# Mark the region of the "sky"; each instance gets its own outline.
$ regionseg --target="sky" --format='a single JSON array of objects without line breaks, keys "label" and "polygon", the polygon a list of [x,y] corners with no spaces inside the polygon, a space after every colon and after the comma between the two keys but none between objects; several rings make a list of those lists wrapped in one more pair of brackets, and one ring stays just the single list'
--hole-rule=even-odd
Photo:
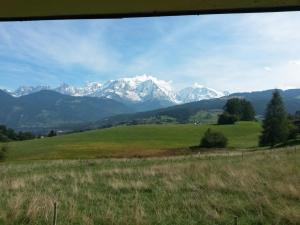
[{"label": "sky", "polygon": [[108,80],[147,74],[164,80],[171,81],[176,90],[197,83],[217,90],[234,92],[241,91],[252,91],[276,88],[288,89],[293,88],[300,88],[300,12],[280,13],[238,14],[141,18],[101,20],[67,20],[23,22],[6,22],[0,23],[0,87],[12,90],[22,85],[47,85],[55,87],[64,82],[76,86],[82,86],[87,82],[97,81],[102,83]]}]

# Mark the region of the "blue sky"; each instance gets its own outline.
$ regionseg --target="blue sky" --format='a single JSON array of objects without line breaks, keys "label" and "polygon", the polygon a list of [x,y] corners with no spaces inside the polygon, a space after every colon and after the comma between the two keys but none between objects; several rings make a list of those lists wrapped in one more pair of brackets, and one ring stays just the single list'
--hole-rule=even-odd
[{"label": "blue sky", "polygon": [[0,88],[13,89],[21,85],[49,85],[54,87],[64,82],[81,87],[86,81],[95,81],[104,82],[111,79],[147,74],[166,80],[170,80],[177,89],[197,83],[223,91],[249,91],[276,88],[300,88],[300,12],[282,13],[212,15],[125,19],[115,20],[77,20],[0,23]]}]

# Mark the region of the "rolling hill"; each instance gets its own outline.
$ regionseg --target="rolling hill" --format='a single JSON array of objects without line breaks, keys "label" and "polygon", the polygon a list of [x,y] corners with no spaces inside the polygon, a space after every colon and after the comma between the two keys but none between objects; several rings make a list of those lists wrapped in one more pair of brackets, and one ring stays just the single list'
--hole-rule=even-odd
[{"label": "rolling hill", "polygon": [[[103,119],[103,120],[87,125],[88,128],[104,127],[109,126],[113,126],[119,124],[132,123],[130,124],[141,123],[150,118],[158,118],[162,116],[166,116],[174,118],[180,123],[187,123],[191,117],[195,115],[198,111],[203,111],[222,110],[223,107],[228,99],[233,98],[244,98],[250,101],[253,105],[257,115],[259,116],[263,116],[266,107],[271,97],[274,90],[265,90],[267,91],[251,92],[239,93],[235,93],[225,97],[218,98],[198,101],[169,107],[150,111],[131,114],[119,115]],[[279,90],[282,96],[288,113],[293,114],[300,109],[300,89],[292,89],[290,90]]]},{"label": "rolling hill", "polygon": [[120,126],[106,129],[102,129],[71,134],[48,138],[17,142],[11,142],[7,144],[8,148],[8,160],[55,159],[75,159],[113,157],[155,156],[164,155],[171,155],[187,151],[189,147],[199,145],[201,137],[208,128],[222,132],[229,138],[229,148],[253,148],[257,146],[261,127],[259,123],[253,122],[241,122],[234,125],[222,125],[218,126],[212,125],[202,125],[200,126],[191,124],[155,125]]}]

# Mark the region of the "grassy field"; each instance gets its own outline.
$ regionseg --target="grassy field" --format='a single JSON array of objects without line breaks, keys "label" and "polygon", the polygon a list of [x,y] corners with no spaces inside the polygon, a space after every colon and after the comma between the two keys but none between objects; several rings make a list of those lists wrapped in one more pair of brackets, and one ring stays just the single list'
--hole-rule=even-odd
[{"label": "grassy field", "polygon": [[229,156],[223,153],[213,155],[208,153],[204,154],[150,159],[110,159],[33,161],[10,162],[0,163],[0,225],[40,225],[51,224],[53,212],[53,203],[58,201],[58,225],[103,225],[142,225],[146,224],[155,225],[211,225],[215,224],[226,225],[234,224],[234,217],[238,216],[238,224],[285,225],[293,225],[300,224],[300,149],[294,149],[256,151],[244,153],[243,158],[238,151],[232,151]]},{"label": "grassy field", "polygon": [[85,159],[92,158],[115,157],[149,156],[168,155],[184,153],[190,146],[198,145],[203,134],[209,127],[222,132],[229,138],[229,148],[253,148],[257,146],[258,138],[261,128],[259,123],[251,122],[242,122],[234,125],[226,125],[222,126],[210,125],[195,125],[191,124],[183,125],[151,125],[123,126],[106,129],[97,130],[49,138],[18,142],[12,142],[8,144],[9,151],[7,160],[24,160],[47,159]]}]

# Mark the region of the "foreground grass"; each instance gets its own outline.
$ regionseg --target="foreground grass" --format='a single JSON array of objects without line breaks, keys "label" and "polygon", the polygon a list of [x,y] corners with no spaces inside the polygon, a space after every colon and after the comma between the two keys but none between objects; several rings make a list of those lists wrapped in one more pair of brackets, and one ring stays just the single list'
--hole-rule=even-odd
[{"label": "foreground grass", "polygon": [[243,158],[238,152],[232,152],[233,156],[221,155],[207,155],[187,156],[152,159],[115,159],[15,162],[0,164],[0,224],[11,225],[23,225],[27,224],[38,225],[51,224],[54,200],[58,202],[58,224],[71,225],[79,224],[90,225],[112,224],[133,225],[151,224],[156,225],[173,225],[180,224],[184,225],[199,224],[207,225],[214,224],[233,224],[234,215],[239,217],[239,224],[280,224],[284,225],[293,224],[300,224],[300,174],[300,150],[286,150],[282,150],[246,153]]},{"label": "foreground grass", "polygon": [[198,145],[205,131],[209,128],[222,132],[229,138],[229,148],[252,148],[257,146],[258,138],[261,128],[260,124],[255,122],[241,122],[234,125],[225,125],[221,126],[209,125],[195,125],[191,124],[181,125],[151,125],[123,126],[107,129],[97,130],[43,139],[19,142],[13,142],[8,144],[9,149],[8,160],[55,159],[84,159],[110,157],[154,156],[175,154],[179,153],[191,146]]}]

